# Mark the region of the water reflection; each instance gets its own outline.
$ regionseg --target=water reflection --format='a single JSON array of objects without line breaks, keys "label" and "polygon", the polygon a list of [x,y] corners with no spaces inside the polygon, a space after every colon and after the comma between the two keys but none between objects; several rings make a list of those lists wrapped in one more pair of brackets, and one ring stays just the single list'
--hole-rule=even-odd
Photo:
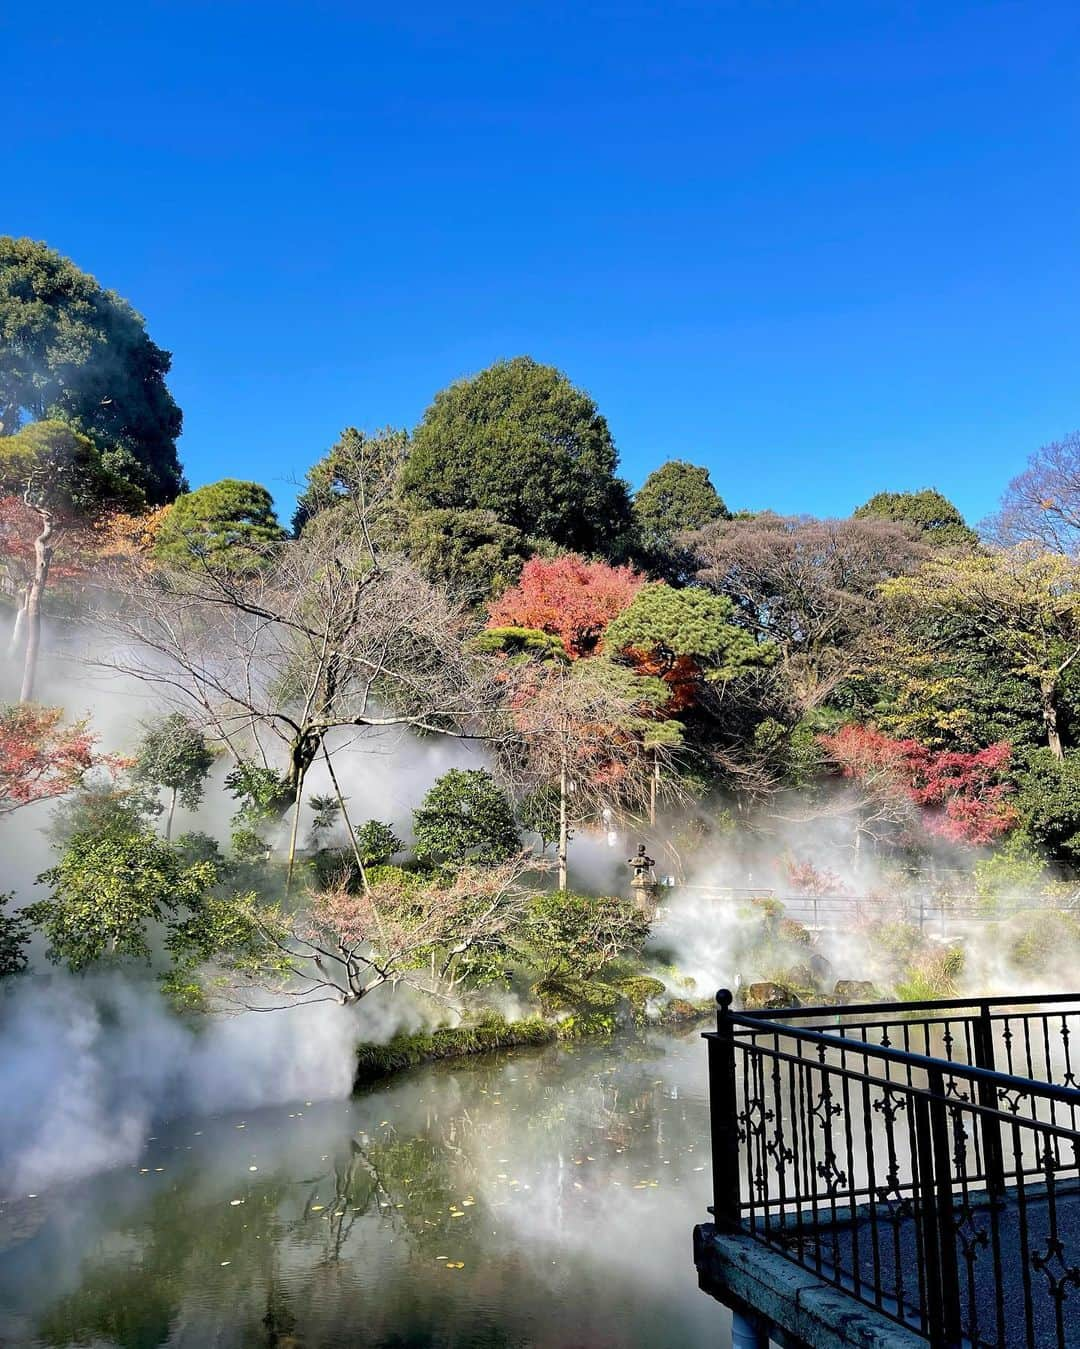
[{"label": "water reflection", "polygon": [[695,1033],[613,1046],[567,1046],[418,1071],[344,1103],[294,1105],[245,1116],[180,1122],[160,1130],[137,1165],[67,1189],[7,1203],[0,1210],[0,1343],[37,1346],[329,1346],[538,1346],[549,1349],[724,1345],[728,1335],[726,1313],[697,1290],[690,1254],[690,1230],[708,1204],[708,1137],[703,1046]]}]

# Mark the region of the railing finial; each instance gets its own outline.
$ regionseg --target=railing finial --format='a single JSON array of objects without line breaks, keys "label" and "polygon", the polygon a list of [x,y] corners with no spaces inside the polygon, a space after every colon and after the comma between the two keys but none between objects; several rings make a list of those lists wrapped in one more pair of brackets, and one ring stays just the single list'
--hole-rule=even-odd
[{"label": "railing finial", "polygon": [[725,1011],[729,1010],[733,1003],[734,997],[732,992],[726,988],[722,988],[717,992],[715,1000],[721,1010]]}]

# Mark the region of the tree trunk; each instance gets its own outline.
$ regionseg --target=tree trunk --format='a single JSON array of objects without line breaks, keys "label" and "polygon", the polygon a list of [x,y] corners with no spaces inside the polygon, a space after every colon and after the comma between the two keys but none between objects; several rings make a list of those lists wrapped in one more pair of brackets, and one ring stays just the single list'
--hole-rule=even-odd
[{"label": "tree trunk", "polygon": [[177,787],[171,788],[171,798],[166,822],[165,837],[167,842],[171,841],[172,831],[177,798]]},{"label": "tree trunk", "polygon": [[324,741],[322,751],[343,818],[348,831],[364,894],[370,894],[370,887],[365,866],[359,850],[358,841],[347,810],[345,799],[342,793],[337,776],[332,764],[331,758]]},{"label": "tree trunk", "polygon": [[9,650],[12,659],[17,659],[22,649],[25,635],[27,591],[28,587],[20,587],[19,601],[14,623],[12,629]]},{"label": "tree trunk", "polygon": [[286,887],[286,895],[290,892],[294,871],[300,815],[301,811],[304,780],[306,769],[300,772],[296,787],[296,795],[294,803],[287,864]]},{"label": "tree trunk", "polygon": [[1054,680],[1044,679],[1041,684],[1041,702],[1044,727],[1048,745],[1054,757],[1060,761],[1065,759],[1058,721],[1057,690]]},{"label": "tree trunk", "polygon": [[568,779],[566,754],[564,749],[560,778],[559,815],[559,834],[557,852],[558,874],[558,883],[560,891],[566,891],[568,886],[568,868],[567,864],[568,844]]},{"label": "tree trunk", "polygon": [[27,588],[25,608],[26,643],[20,703],[32,702],[40,643],[41,611],[41,602],[47,583],[54,546],[54,520],[51,512],[39,508],[37,512],[42,523],[42,529],[35,541],[35,567],[33,576]]}]

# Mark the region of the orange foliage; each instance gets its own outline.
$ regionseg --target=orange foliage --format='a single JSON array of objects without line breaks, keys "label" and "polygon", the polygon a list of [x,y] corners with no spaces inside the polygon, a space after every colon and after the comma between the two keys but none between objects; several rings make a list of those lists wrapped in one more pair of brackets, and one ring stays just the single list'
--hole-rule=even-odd
[{"label": "orange foliage", "polygon": [[600,561],[590,562],[576,554],[566,554],[554,559],[534,557],[525,564],[519,582],[491,604],[489,611],[489,628],[510,626],[535,629],[560,637],[572,660],[591,654],[596,648],[606,628],[631,602],[646,578],[630,566],[614,566]]}]

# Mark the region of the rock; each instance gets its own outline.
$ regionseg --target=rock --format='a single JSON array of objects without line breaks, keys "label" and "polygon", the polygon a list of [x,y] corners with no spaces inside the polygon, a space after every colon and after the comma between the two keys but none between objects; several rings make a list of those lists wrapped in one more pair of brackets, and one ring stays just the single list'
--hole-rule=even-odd
[{"label": "rock", "polygon": [[802,1005],[792,990],[782,984],[772,981],[759,981],[743,987],[742,992],[743,1006],[747,1009],[778,1009]]},{"label": "rock", "polygon": [[839,1003],[846,1004],[852,1004],[866,1002],[872,1002],[876,1000],[876,990],[873,982],[862,980],[837,980],[834,989],[834,996]]}]

